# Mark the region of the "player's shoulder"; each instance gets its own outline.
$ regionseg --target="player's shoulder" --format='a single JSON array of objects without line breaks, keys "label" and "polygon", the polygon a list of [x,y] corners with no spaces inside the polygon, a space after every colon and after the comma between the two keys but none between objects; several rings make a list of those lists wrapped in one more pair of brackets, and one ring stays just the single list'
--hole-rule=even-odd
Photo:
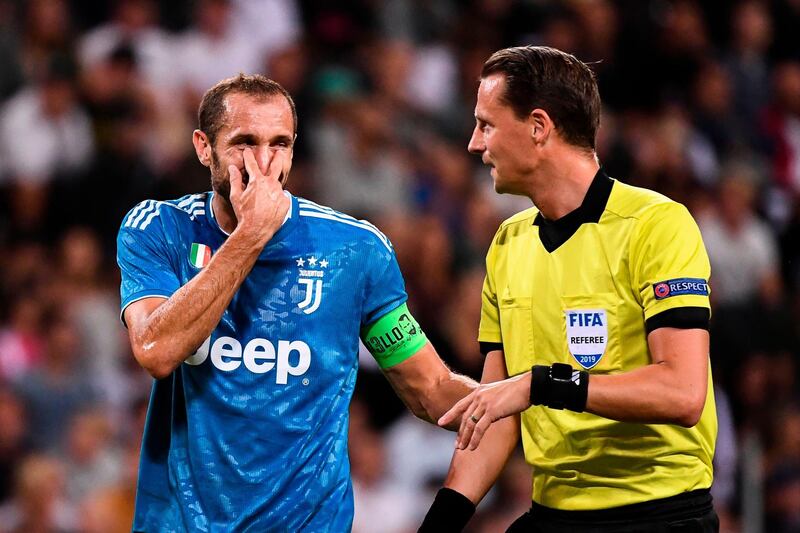
[{"label": "player's shoulder", "polygon": [[352,216],[324,205],[319,204],[301,197],[296,197],[298,207],[298,217],[303,221],[316,227],[326,235],[336,235],[337,239],[343,237],[359,241],[375,243],[389,250],[393,249],[387,236],[374,225],[366,220],[356,218]]},{"label": "player's shoulder", "polygon": [[683,216],[689,212],[682,204],[658,192],[648,189],[634,186],[615,180],[614,186],[607,205],[606,210],[622,218],[641,220],[657,217]]},{"label": "player's shoulder", "polygon": [[120,229],[139,230],[145,231],[152,227],[156,227],[159,225],[152,226],[155,221],[161,222],[168,221],[172,223],[180,223],[180,221],[193,222],[200,216],[205,214],[208,197],[208,192],[186,195],[176,199],[166,200],[158,200],[150,199],[144,200],[135,205],[123,218]]}]

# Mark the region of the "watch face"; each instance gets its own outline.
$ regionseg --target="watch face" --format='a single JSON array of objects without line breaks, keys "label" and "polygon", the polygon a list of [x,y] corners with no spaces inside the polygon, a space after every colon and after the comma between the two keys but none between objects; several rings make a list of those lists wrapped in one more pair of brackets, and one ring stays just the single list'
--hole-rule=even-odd
[{"label": "watch face", "polygon": [[573,370],[571,366],[566,364],[560,363],[554,363],[551,368],[550,374],[552,379],[563,381],[571,381],[573,374]]}]

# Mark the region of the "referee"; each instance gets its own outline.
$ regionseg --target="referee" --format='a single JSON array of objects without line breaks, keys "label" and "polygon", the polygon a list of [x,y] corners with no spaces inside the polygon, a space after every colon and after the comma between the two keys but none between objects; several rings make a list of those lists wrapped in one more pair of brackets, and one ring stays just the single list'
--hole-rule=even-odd
[{"label": "referee", "polygon": [[685,207],[655,192],[626,185],[609,177],[599,165],[594,149],[601,105],[593,72],[575,57],[552,48],[527,46],[499,50],[483,66],[475,111],[476,125],[468,148],[490,166],[496,192],[528,196],[535,206],[503,222],[488,252],[478,341],[486,357],[481,386],[439,419],[441,425],[463,417],[450,471],[419,531],[426,532],[461,531],[503,467],[521,435],[526,459],[533,468],[532,509],[514,522],[508,532],[709,532],[719,530],[709,491],[717,426],[709,363],[709,261],[697,226]]}]

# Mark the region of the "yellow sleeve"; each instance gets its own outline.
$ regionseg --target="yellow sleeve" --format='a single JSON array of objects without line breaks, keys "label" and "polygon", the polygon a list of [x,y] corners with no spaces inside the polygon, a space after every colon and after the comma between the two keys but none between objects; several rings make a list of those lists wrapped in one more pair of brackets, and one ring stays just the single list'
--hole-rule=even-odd
[{"label": "yellow sleeve", "polygon": [[678,203],[671,202],[654,206],[642,217],[632,237],[630,255],[631,278],[639,296],[647,320],[665,311],[682,307],[706,308],[710,310],[709,295],[710,262],[698,226],[686,208]]},{"label": "yellow sleeve", "polygon": [[494,261],[497,248],[495,242],[493,242],[487,254],[486,263],[486,271],[487,271],[482,290],[482,302],[478,341],[489,343],[502,343],[502,336],[500,326],[499,312],[497,296],[494,279]]}]

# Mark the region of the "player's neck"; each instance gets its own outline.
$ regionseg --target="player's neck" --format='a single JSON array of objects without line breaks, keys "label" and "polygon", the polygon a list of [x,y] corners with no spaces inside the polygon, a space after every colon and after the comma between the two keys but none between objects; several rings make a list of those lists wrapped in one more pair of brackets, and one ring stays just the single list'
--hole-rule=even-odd
[{"label": "player's neck", "polygon": [[229,234],[233,232],[237,225],[237,219],[231,204],[219,194],[215,193],[212,199],[211,207],[213,210],[214,217],[222,230],[227,234]]},{"label": "player's neck", "polygon": [[582,204],[588,190],[599,168],[599,164],[594,156],[589,157],[585,154],[571,150],[566,153],[542,162],[537,169],[536,174],[531,181],[532,185],[529,196],[544,217],[550,220],[557,220],[578,208]]}]

